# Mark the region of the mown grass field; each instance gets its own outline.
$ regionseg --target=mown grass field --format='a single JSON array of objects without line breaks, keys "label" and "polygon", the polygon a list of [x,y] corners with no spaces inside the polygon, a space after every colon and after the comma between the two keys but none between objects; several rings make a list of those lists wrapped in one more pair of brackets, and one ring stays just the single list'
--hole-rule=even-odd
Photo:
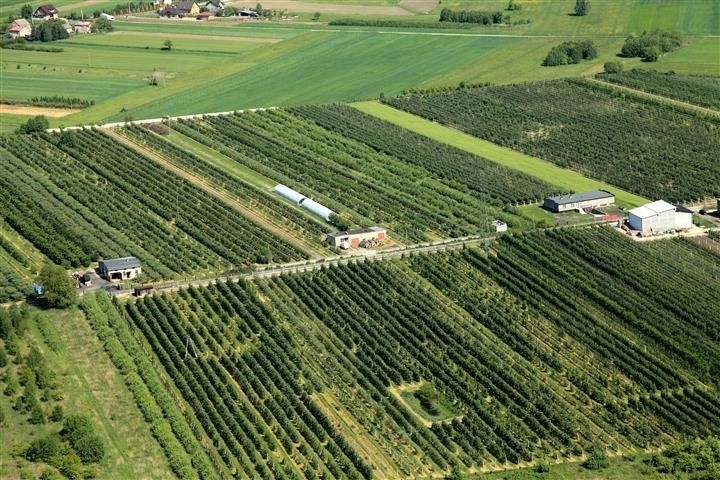
[{"label": "mown grass field", "polygon": [[563,189],[577,191],[601,189],[612,191],[615,195],[618,204],[625,207],[633,207],[648,203],[647,199],[622,190],[609,184],[588,178],[576,172],[558,167],[546,161],[523,154],[419,117],[375,102],[360,102],[352,105],[364,112],[442,142],[473,153],[511,168],[519,170],[546,181]]}]

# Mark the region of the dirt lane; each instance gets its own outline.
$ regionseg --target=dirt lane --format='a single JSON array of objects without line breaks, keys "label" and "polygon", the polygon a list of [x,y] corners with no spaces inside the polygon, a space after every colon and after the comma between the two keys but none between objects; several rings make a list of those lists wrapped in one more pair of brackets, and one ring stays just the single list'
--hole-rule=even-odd
[{"label": "dirt lane", "polygon": [[0,114],[15,115],[24,115],[35,116],[42,115],[53,118],[60,118],[80,111],[80,109],[47,108],[43,107],[39,107],[16,105],[0,104]]}]

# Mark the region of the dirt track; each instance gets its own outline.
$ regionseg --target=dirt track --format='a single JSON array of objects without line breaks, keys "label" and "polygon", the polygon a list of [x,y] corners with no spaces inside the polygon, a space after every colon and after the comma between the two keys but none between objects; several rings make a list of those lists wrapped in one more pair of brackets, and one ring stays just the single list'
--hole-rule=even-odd
[{"label": "dirt track", "polygon": [[39,107],[16,105],[0,104],[0,113],[10,115],[22,115],[35,116],[42,115],[53,118],[58,118],[70,115],[81,110],[78,109],[73,109],[51,108]]},{"label": "dirt track", "polygon": [[422,13],[426,13],[430,11],[438,4],[438,0],[401,0],[399,3],[401,7],[414,12]]}]

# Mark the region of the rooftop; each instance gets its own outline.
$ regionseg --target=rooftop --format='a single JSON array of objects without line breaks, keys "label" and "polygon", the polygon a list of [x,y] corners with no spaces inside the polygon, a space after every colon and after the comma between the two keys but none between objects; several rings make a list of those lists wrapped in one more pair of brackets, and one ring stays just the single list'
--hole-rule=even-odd
[{"label": "rooftop", "polygon": [[105,259],[100,261],[99,264],[104,264],[108,272],[136,268],[140,268],[141,264],[139,260],[135,257],[123,257],[121,258]]},{"label": "rooftop", "polygon": [[356,235],[365,233],[378,232],[383,232],[386,230],[380,227],[374,226],[372,227],[368,227],[360,229],[353,230],[347,231],[342,231],[328,234],[329,237],[339,237]]},{"label": "rooftop", "polygon": [[629,211],[629,213],[637,217],[642,218],[648,218],[669,211],[675,211],[677,207],[663,200],[659,200],[654,202],[638,207]]},{"label": "rooftop", "polygon": [[612,193],[602,190],[597,190],[593,191],[576,193],[551,197],[547,197],[559,205],[601,199],[614,197]]}]

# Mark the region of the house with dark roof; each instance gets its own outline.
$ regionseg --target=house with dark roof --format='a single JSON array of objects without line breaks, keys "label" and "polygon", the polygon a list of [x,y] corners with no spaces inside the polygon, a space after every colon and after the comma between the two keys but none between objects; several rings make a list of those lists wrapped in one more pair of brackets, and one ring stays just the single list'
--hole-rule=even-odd
[{"label": "house with dark roof", "polygon": [[179,2],[176,6],[180,12],[181,16],[197,16],[200,12],[200,8],[197,3],[191,0],[184,0]]},{"label": "house with dark roof", "polygon": [[208,0],[203,4],[203,8],[209,12],[213,13],[217,13],[225,8],[225,3],[221,0]]},{"label": "house with dark roof", "polygon": [[59,10],[51,4],[47,4],[38,7],[33,14],[33,18],[43,20],[58,18]]},{"label": "house with dark roof", "polygon": [[141,262],[135,257],[122,257],[120,258],[107,259],[99,261],[99,272],[100,276],[110,281],[119,281],[137,278],[142,272]]},{"label": "house with dark roof", "polygon": [[543,206],[548,209],[556,213],[573,210],[589,209],[612,205],[615,201],[614,195],[604,190],[597,190],[588,192],[576,193],[545,198]]}]

